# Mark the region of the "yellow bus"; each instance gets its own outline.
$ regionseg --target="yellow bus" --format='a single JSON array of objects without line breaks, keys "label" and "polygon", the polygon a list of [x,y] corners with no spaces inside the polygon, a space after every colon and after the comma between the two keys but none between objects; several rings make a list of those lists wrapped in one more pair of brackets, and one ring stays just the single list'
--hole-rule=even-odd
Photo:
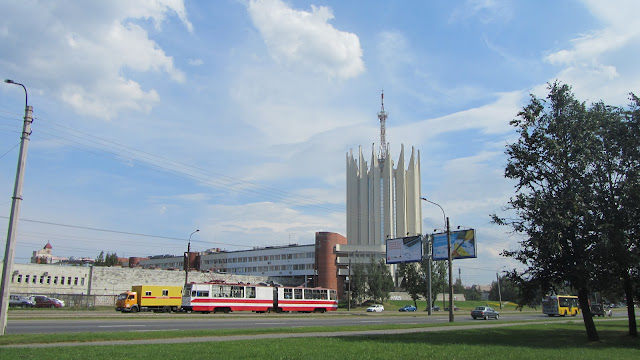
[{"label": "yellow bus", "polygon": [[543,314],[546,314],[551,317],[556,315],[563,316],[569,315],[574,316],[580,313],[578,298],[577,296],[561,295],[548,295],[542,302],[542,306]]}]

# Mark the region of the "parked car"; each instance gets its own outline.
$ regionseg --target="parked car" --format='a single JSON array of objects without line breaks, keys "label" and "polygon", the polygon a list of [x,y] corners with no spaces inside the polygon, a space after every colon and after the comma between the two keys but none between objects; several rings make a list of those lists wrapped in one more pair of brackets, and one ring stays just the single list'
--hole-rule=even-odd
[{"label": "parked car", "polygon": [[435,304],[432,308],[432,311],[440,311],[440,307],[436,305]]},{"label": "parked car", "polygon": [[37,295],[32,297],[35,302],[35,307],[38,308],[61,308],[63,305],[57,300],[52,299],[46,296],[41,295]]},{"label": "parked car", "polygon": [[65,306],[65,302],[62,300],[55,298],[49,298],[52,300],[60,304],[60,307],[64,307]]},{"label": "parked car", "polygon": [[418,309],[414,306],[410,305],[405,305],[398,310],[401,312],[414,312]]},{"label": "parked car", "polygon": [[35,306],[35,302],[25,297],[24,297],[17,295],[10,295],[9,306],[12,307],[28,308],[33,307]]},{"label": "parked car", "polygon": [[374,304],[366,309],[367,312],[383,312],[384,310],[384,306],[380,304]]},{"label": "parked car", "polygon": [[470,312],[473,319],[482,318],[486,320],[489,318],[495,318],[497,321],[499,318],[499,313],[491,308],[492,307],[484,306],[479,306]]},{"label": "parked car", "polygon": [[[454,304],[453,309],[454,311],[458,311],[460,309],[455,305]],[[445,307],[445,311],[449,311],[449,308],[447,307]]]}]

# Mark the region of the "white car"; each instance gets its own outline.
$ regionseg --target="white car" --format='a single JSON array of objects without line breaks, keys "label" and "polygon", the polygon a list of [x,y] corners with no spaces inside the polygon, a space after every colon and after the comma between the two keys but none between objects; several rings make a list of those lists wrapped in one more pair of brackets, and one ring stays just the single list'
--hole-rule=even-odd
[{"label": "white car", "polygon": [[384,310],[384,306],[379,304],[374,304],[366,309],[367,312],[383,312]]},{"label": "white car", "polygon": [[55,298],[50,298],[50,299],[55,301],[56,302],[60,304],[60,307],[64,307],[65,306],[65,302],[62,300]]}]

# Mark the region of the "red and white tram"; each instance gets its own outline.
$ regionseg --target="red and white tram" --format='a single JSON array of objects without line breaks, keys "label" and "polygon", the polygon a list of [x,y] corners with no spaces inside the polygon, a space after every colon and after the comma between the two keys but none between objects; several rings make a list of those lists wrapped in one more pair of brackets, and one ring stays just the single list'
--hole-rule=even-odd
[{"label": "red and white tram", "polygon": [[337,310],[338,303],[336,290],[323,288],[313,288],[272,286],[264,284],[220,283],[213,282],[206,283],[191,283],[185,285],[182,298],[182,308],[187,311],[202,312],[224,312],[243,311],[266,312],[287,312],[291,311],[304,312],[321,312]]}]

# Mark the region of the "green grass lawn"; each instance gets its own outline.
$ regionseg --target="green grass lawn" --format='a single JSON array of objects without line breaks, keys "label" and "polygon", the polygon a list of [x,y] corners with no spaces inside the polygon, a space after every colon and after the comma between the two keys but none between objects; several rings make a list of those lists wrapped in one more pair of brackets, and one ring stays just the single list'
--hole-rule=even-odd
[{"label": "green grass lawn", "polygon": [[626,335],[627,321],[610,321],[597,323],[601,341],[597,343],[587,343],[583,324],[559,323],[520,325],[511,327],[415,333],[409,334],[321,338],[291,338],[199,343],[173,344],[93,346],[18,349],[0,348],[0,359],[154,359],[344,359],[428,359],[432,358],[457,359],[640,359],[640,340]]}]

